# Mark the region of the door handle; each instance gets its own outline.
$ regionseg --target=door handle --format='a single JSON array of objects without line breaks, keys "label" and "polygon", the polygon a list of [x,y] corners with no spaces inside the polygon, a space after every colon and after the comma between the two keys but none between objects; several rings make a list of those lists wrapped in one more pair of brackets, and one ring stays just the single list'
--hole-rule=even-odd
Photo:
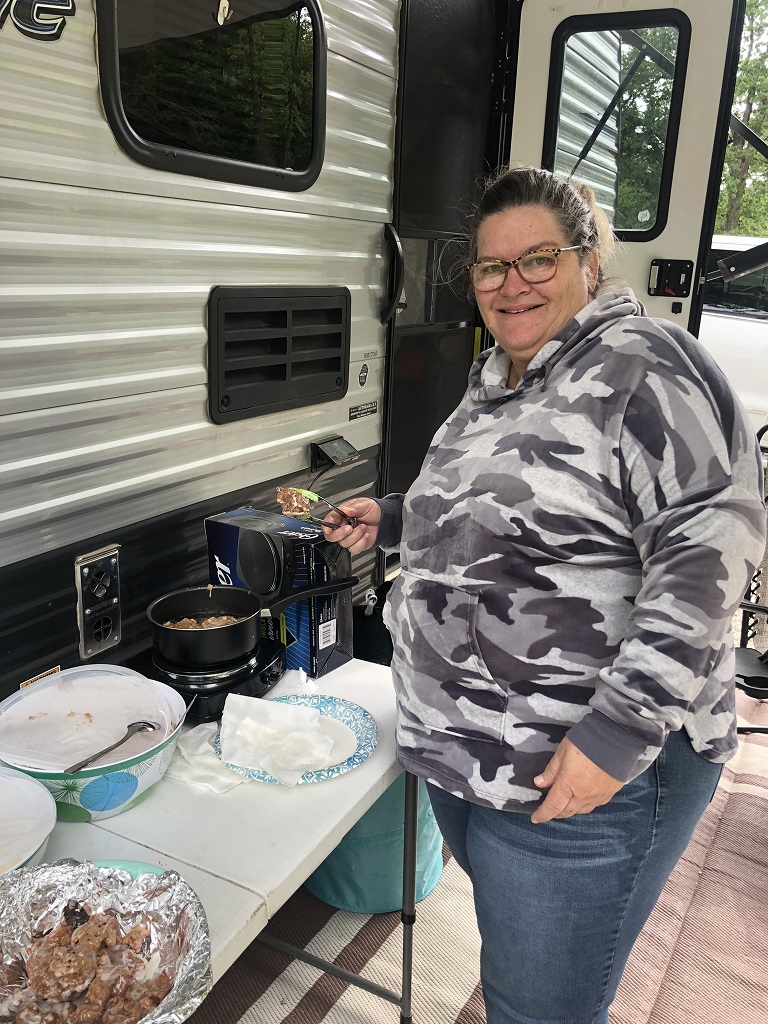
[{"label": "door handle", "polygon": [[392,291],[387,301],[380,311],[380,320],[382,324],[388,323],[395,313],[400,303],[404,280],[404,258],[402,244],[397,231],[392,223],[385,223],[384,229],[385,238],[393,256]]}]

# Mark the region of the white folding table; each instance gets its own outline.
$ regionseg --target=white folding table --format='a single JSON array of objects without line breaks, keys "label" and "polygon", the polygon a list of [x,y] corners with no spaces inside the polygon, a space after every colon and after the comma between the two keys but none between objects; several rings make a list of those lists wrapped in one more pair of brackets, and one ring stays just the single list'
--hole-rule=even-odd
[{"label": "white folding table", "polygon": [[[123,814],[91,823],[58,822],[50,838],[45,859],[51,861],[67,857],[83,860],[129,860],[146,862],[178,872],[198,894],[209,920],[214,980],[218,980],[282,906],[402,771],[395,761],[395,704],[390,669],[356,659],[317,681],[321,692],[353,701],[369,711],[379,727],[379,741],[371,757],[348,773],[320,783],[293,787],[247,782],[219,795],[166,776],[145,801]],[[414,919],[417,800],[417,779],[406,774],[403,900],[403,972],[401,993],[396,993],[265,935],[261,940],[397,1004],[404,1024],[411,1021],[412,930]],[[280,682],[271,693],[279,696]]]}]

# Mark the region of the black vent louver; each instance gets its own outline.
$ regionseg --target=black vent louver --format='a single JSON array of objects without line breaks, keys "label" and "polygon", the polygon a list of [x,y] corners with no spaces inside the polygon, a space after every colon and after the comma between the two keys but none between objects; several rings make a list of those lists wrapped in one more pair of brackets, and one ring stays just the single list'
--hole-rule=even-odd
[{"label": "black vent louver", "polygon": [[327,287],[310,288],[292,287],[273,288],[220,286],[211,290],[208,304],[209,370],[209,410],[212,421],[219,424],[287,409],[340,399],[347,393],[350,337],[350,293],[347,288]]}]

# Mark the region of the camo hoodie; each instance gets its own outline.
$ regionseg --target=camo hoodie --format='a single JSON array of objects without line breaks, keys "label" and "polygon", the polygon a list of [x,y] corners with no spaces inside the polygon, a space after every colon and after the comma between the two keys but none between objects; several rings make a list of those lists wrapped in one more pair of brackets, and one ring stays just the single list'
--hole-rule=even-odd
[{"label": "camo hoodie", "polygon": [[621,782],[633,779],[655,760],[669,732],[684,728],[700,756],[722,763],[735,751],[733,616],[764,550],[765,534],[761,459],[754,432],[721,372],[695,339],[675,324],[649,319],[630,289],[601,294],[537,353],[514,391],[506,386],[510,358],[497,346],[475,360],[463,402],[436,434],[410,492],[380,499],[383,514],[378,543],[389,548],[400,542],[401,571],[389,594],[384,618],[396,641],[392,668],[398,696],[398,758],[403,767],[457,796],[504,810],[531,810],[543,797],[533,784],[565,734],[592,760]]}]

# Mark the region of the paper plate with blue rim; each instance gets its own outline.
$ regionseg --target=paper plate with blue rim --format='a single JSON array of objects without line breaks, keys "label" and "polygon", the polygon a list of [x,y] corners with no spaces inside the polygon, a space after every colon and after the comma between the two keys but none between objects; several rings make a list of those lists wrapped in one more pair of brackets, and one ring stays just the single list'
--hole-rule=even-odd
[{"label": "paper plate with blue rim", "polygon": [[[348,773],[366,760],[375,749],[378,739],[378,728],[374,719],[368,711],[356,704],[345,699],[323,694],[292,694],[273,698],[272,702],[312,708],[316,708],[320,714],[348,728],[353,735],[354,750],[338,762],[321,769],[305,772],[298,781],[299,785],[324,781]],[[221,761],[232,771],[250,780],[279,785],[279,780],[261,769],[245,767]],[[215,753],[221,758],[220,736],[217,731],[214,741]]]}]

